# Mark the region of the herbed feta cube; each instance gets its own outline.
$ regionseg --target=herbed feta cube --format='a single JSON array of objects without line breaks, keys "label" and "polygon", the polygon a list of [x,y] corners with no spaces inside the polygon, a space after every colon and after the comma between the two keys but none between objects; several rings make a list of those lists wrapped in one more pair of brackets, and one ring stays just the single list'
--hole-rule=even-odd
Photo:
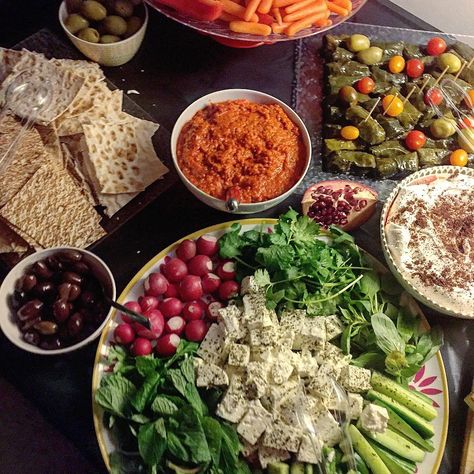
[{"label": "herbed feta cube", "polygon": [[303,322],[301,331],[301,335],[313,340],[315,345],[323,346],[325,342],[326,338],[326,330],[325,321],[323,317],[312,317],[306,316]]},{"label": "herbed feta cube", "polygon": [[256,282],[254,276],[248,276],[244,277],[241,283],[241,294],[242,296],[248,294],[263,293],[264,290],[261,288],[259,286]]},{"label": "herbed feta cube", "polygon": [[325,322],[326,330],[326,337],[328,341],[333,339],[340,335],[344,330],[344,325],[337,315],[331,315],[324,318]]},{"label": "herbed feta cube", "polygon": [[214,364],[213,363],[199,365],[197,369],[197,374],[196,383],[197,387],[220,387],[225,386],[229,384],[229,380],[228,376],[224,370],[220,367]]},{"label": "herbed feta cube", "polygon": [[290,455],[288,451],[279,449],[275,449],[268,447],[260,446],[258,450],[258,456],[260,464],[263,469],[267,468],[268,464],[277,462],[281,462],[286,460],[290,458]]},{"label": "herbed feta cube", "polygon": [[270,311],[266,307],[266,302],[265,295],[255,294],[248,294],[243,297],[244,311],[244,317],[249,330],[274,325]]},{"label": "herbed feta cube", "polygon": [[298,451],[301,439],[303,433],[301,428],[288,425],[280,421],[276,421],[272,426],[272,427],[266,430],[262,442],[263,446],[270,447],[270,448],[286,450],[292,452],[296,452]]},{"label": "herbed feta cube", "polygon": [[257,328],[252,329],[249,331],[250,341],[250,346],[274,346],[278,344],[280,336],[280,332],[278,327],[268,326],[266,327],[257,329]]},{"label": "herbed feta cube", "polygon": [[280,328],[279,331],[279,335],[278,342],[275,344],[282,349],[286,349],[291,350],[293,347],[295,336],[295,335],[294,331],[288,328]]},{"label": "herbed feta cube", "polygon": [[304,321],[306,317],[306,312],[303,310],[293,310],[289,311],[284,311],[281,316],[280,321],[280,325],[282,332],[285,330],[289,330],[293,331],[294,335],[292,349],[296,350],[300,350],[302,341],[301,338],[301,334]]},{"label": "herbed feta cube", "polygon": [[367,391],[371,389],[371,385],[370,382],[371,378],[371,374],[370,370],[350,365],[348,365],[342,369],[339,380],[341,384],[347,391],[355,393],[362,393]]},{"label": "herbed feta cube", "polygon": [[372,433],[376,434],[380,434],[384,433],[387,429],[389,417],[387,409],[374,404],[370,404],[366,405],[362,412],[360,416],[360,421],[363,429]]},{"label": "herbed feta cube", "polygon": [[288,400],[296,396],[300,386],[299,378],[292,376],[289,380],[281,385],[270,385],[265,396],[261,399],[262,403],[268,411],[274,413],[278,412],[279,408],[283,404]]},{"label": "herbed feta cube", "polygon": [[226,335],[228,338],[234,340],[243,338],[245,335],[245,328],[243,324],[243,316],[241,311],[239,307],[235,306],[228,306],[223,308],[218,311],[218,319],[219,323],[223,325],[225,329]]},{"label": "herbed feta cube", "polygon": [[343,367],[337,362],[335,362],[328,360],[324,360],[320,365],[318,370],[318,374],[323,374],[336,380],[338,379],[341,373]]},{"label": "herbed feta cube", "polygon": [[272,379],[274,383],[280,385],[288,380],[294,370],[294,368],[291,362],[291,359],[286,359],[280,356],[273,364],[270,370],[270,374]]},{"label": "herbed feta cube", "polygon": [[302,438],[300,446],[297,455],[297,461],[306,463],[315,464],[319,463],[322,458],[322,450],[323,444],[319,436],[316,435],[304,434]]},{"label": "herbed feta cube", "polygon": [[334,390],[329,377],[325,372],[321,372],[321,366],[315,376],[309,378],[309,381],[307,385],[307,392],[311,395],[315,396],[322,400],[323,403],[326,404],[334,397]]},{"label": "herbed feta cube", "polygon": [[271,424],[273,418],[271,413],[270,413],[264,408],[259,400],[254,400],[248,403],[248,410],[239,423],[237,427],[237,431],[240,436],[250,444],[255,444],[264,432]]},{"label": "herbed feta cube", "polygon": [[362,412],[363,408],[363,399],[361,395],[359,394],[352,393],[348,393],[348,398],[350,418],[353,419],[358,419],[360,416]]},{"label": "herbed feta cube", "polygon": [[229,347],[228,364],[233,366],[237,366],[244,367],[249,363],[250,359],[250,347],[246,345],[242,344],[235,343],[231,343]]},{"label": "herbed feta cube", "polygon": [[312,356],[310,350],[304,350],[299,353],[294,353],[293,359],[293,363],[296,371],[301,377],[308,377],[315,376],[318,370],[318,364],[316,358]]},{"label": "herbed feta cube", "polygon": [[269,367],[266,363],[260,362],[250,362],[247,366],[247,378],[246,385],[248,394],[250,398],[259,398],[263,396],[266,392],[268,385],[268,375]]},{"label": "herbed feta cube", "polygon": [[324,444],[331,447],[335,445],[340,442],[342,436],[342,432],[340,427],[338,423],[330,412],[327,411],[320,414],[314,421],[314,426],[315,430],[318,434]]},{"label": "herbed feta cube", "polygon": [[206,363],[214,363],[218,365],[224,361],[226,356],[226,336],[224,328],[219,324],[212,324],[209,329],[204,339],[201,343],[197,351],[197,355],[203,359]]},{"label": "herbed feta cube", "polygon": [[306,402],[306,411],[313,421],[317,416],[319,416],[324,410],[325,412],[326,408],[321,399],[322,398],[312,396],[307,394],[305,398]]},{"label": "herbed feta cube", "polygon": [[262,362],[271,365],[275,359],[274,354],[274,350],[272,347],[264,346],[257,346],[251,348],[250,360],[253,362]]},{"label": "herbed feta cube", "polygon": [[216,410],[216,414],[220,417],[232,423],[238,423],[245,414],[247,410],[249,403],[243,392],[235,392],[231,390],[227,390],[226,394],[224,396],[221,401],[217,406]]}]

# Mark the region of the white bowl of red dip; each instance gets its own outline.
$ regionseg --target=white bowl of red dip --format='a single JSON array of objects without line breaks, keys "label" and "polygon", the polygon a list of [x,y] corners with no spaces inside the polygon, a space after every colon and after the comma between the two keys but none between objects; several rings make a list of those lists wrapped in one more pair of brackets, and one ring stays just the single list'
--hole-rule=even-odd
[{"label": "white bowl of red dip", "polygon": [[409,176],[394,189],[384,206],[381,218],[381,234],[382,246],[388,265],[397,279],[406,290],[425,305],[442,313],[461,318],[474,319],[474,169],[451,166],[441,166],[422,170]]},{"label": "white bowl of red dip", "polygon": [[256,213],[267,209],[283,201],[293,192],[305,176],[311,162],[311,143],[307,129],[297,114],[286,104],[273,96],[257,91],[242,89],[230,89],[212,93],[202,97],[185,109],[176,122],[171,136],[171,149],[174,164],[183,183],[196,197],[211,207],[224,211],[242,214]]}]

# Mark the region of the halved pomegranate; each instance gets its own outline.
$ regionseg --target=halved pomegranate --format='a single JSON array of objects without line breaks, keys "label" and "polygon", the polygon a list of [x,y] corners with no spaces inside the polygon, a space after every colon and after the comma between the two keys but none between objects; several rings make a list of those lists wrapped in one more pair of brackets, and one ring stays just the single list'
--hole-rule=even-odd
[{"label": "halved pomegranate", "polygon": [[302,205],[302,209],[303,213],[326,228],[331,225],[335,225],[346,231],[352,230],[358,227],[367,221],[375,211],[377,200],[377,192],[371,188],[360,183],[344,180],[332,180],[317,183],[308,188],[303,196]]}]

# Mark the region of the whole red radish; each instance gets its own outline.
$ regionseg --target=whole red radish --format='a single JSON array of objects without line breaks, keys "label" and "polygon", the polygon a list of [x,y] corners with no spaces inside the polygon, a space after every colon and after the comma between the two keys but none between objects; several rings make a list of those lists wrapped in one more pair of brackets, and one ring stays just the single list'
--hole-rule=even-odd
[{"label": "whole red radish", "polygon": [[177,257],[181,259],[182,261],[186,262],[193,258],[196,254],[196,244],[193,240],[187,239],[180,243],[177,249],[176,248],[176,253]]},{"label": "whole red radish", "polygon": [[217,301],[214,301],[209,303],[206,310],[206,314],[209,319],[213,321],[216,321],[218,317],[218,311],[224,307],[224,306],[221,302]]},{"label": "whole red radish", "polygon": [[209,234],[206,234],[200,237],[199,237],[196,243],[197,249],[198,254],[205,255],[212,257],[217,253],[219,248],[217,238]]},{"label": "whole red radish", "polygon": [[188,275],[179,283],[179,289],[180,295],[183,301],[191,301],[196,300],[202,297],[203,291],[200,277],[193,275]]},{"label": "whole red radish", "polygon": [[163,273],[169,282],[175,283],[180,281],[188,274],[188,270],[187,266],[185,262],[178,258],[171,258],[167,263],[163,265],[162,270]]},{"label": "whole red radish", "polygon": [[233,261],[227,260],[221,263],[217,268],[217,273],[219,277],[223,280],[231,280],[235,279],[236,273],[235,268],[235,264]]},{"label": "whole red radish", "polygon": [[202,318],[203,314],[204,313],[203,308],[199,302],[197,301],[193,301],[186,303],[183,308],[182,315],[186,321],[197,320]]},{"label": "whole red radish", "polygon": [[163,315],[158,309],[152,309],[143,315],[150,320],[151,329],[148,329],[142,325],[137,322],[133,323],[133,326],[137,335],[140,337],[150,339],[156,339],[161,336],[163,332],[165,323]]},{"label": "whole red radish", "polygon": [[179,289],[178,285],[173,283],[169,283],[168,287],[166,291],[163,296],[166,298],[178,297],[179,295]]},{"label": "whole red radish", "polygon": [[179,336],[181,335],[185,328],[186,324],[185,320],[180,316],[174,316],[166,321],[165,328],[165,332],[168,334],[175,334]]},{"label": "whole red radish", "polygon": [[169,283],[165,276],[163,274],[154,272],[150,274],[144,281],[144,286],[145,294],[151,296],[158,296],[163,295],[166,291],[167,287]]},{"label": "whole red radish", "polygon": [[181,339],[177,334],[167,334],[159,338],[156,342],[156,351],[159,356],[164,357],[168,357],[174,355],[180,343]]},{"label": "whole red radish", "polygon": [[145,338],[138,337],[134,342],[131,347],[131,351],[134,356],[145,356],[151,354],[152,350],[152,346],[150,340],[149,340]]},{"label": "whole red radish", "polygon": [[131,324],[125,323],[121,323],[115,328],[114,333],[114,337],[115,341],[121,344],[126,345],[130,344],[135,338],[135,332]]},{"label": "whole red radish", "polygon": [[160,303],[159,308],[166,319],[171,317],[180,315],[182,311],[183,307],[183,303],[179,299],[174,297],[169,297],[171,298],[166,298]]},{"label": "whole red radish", "polygon": [[219,286],[220,286],[221,282],[220,278],[215,274],[213,273],[208,273],[208,274],[202,277],[202,287],[204,294],[211,294],[218,290]]},{"label": "whole red radish", "polygon": [[201,320],[195,320],[190,322],[186,325],[185,332],[185,336],[187,340],[195,342],[201,342],[207,334],[208,327],[205,321]]},{"label": "whole red radish", "polygon": [[240,289],[240,285],[235,281],[233,280],[229,280],[222,283],[219,288],[219,297],[223,300],[228,300],[235,297],[239,294]]},{"label": "whole red radish", "polygon": [[[135,301],[128,301],[123,305],[127,308],[131,310],[140,314],[143,312],[139,303]],[[121,317],[124,322],[128,323],[132,323],[133,321],[129,316],[124,313],[121,313]]]},{"label": "whole red radish", "polygon": [[144,295],[146,296],[140,296],[138,300],[139,303],[141,308],[141,312],[146,312],[157,308],[159,304],[159,301],[157,297],[148,295]]},{"label": "whole red radish", "polygon": [[212,262],[209,256],[203,255],[197,255],[191,259],[188,263],[188,269],[190,274],[193,275],[200,276],[200,277],[205,275],[212,271]]}]

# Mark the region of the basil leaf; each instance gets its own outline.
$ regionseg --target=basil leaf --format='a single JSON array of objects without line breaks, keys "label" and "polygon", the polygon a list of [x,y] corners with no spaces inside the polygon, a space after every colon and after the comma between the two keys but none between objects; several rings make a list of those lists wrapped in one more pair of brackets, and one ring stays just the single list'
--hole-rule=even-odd
[{"label": "basil leaf", "polygon": [[154,400],[151,406],[152,411],[158,414],[163,415],[172,415],[178,411],[178,406],[166,396],[162,395],[158,395]]},{"label": "basil leaf", "polygon": [[106,410],[115,415],[125,418],[129,411],[129,401],[135,394],[137,389],[131,381],[118,374],[114,374],[103,378],[100,386],[95,395],[95,401]]},{"label": "basil leaf", "polygon": [[151,466],[159,464],[165,451],[167,445],[166,440],[166,431],[163,419],[161,418],[153,423],[146,424],[141,426],[138,433],[138,446],[140,454],[147,465]]},{"label": "basil leaf", "polygon": [[371,323],[376,339],[376,344],[384,353],[388,355],[392,352],[397,351],[404,354],[405,350],[405,343],[398,332],[392,320],[382,313],[375,313],[371,318]]}]

